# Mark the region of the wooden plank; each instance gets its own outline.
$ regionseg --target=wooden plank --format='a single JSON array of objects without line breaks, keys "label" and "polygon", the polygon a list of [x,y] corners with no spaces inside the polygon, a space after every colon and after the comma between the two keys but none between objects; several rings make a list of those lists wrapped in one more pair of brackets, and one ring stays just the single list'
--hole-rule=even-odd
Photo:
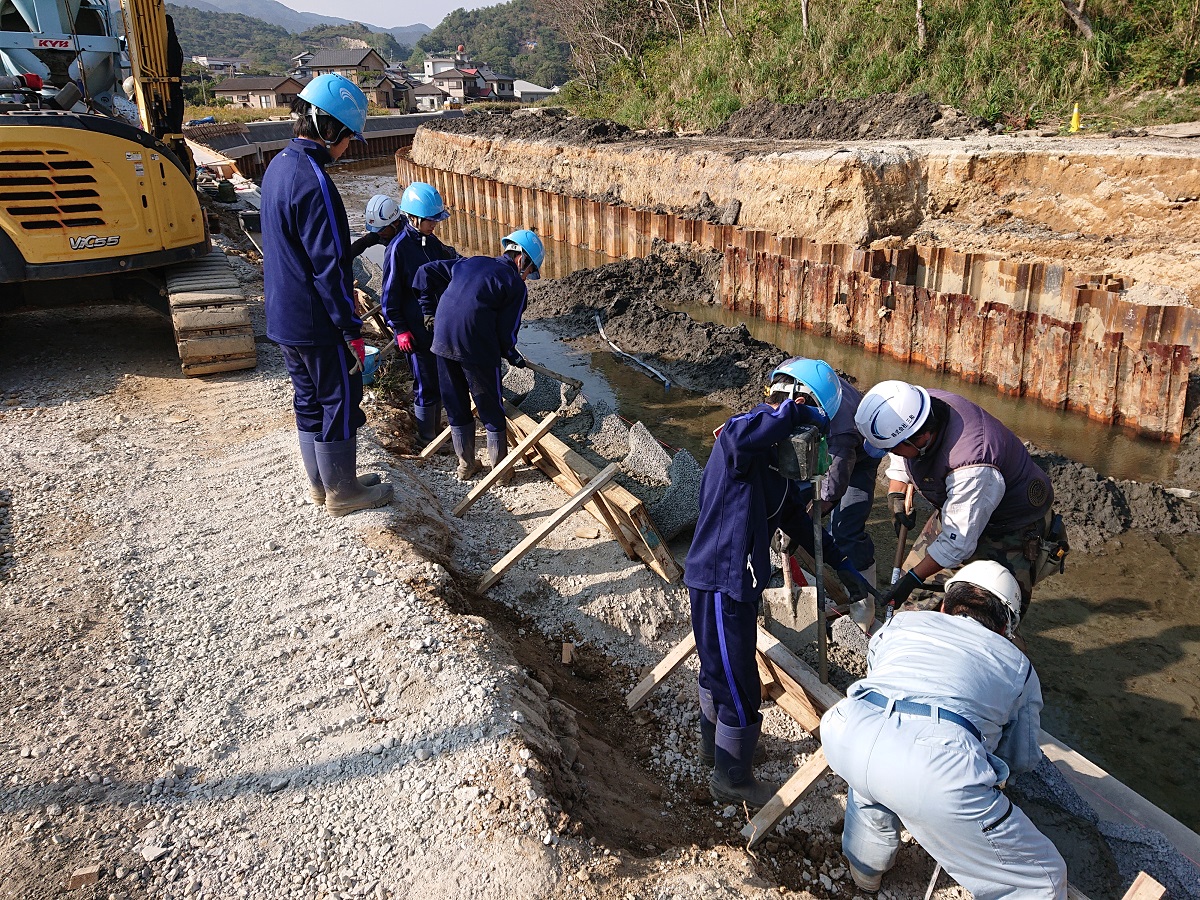
[{"label": "wooden plank", "polygon": [[451,429],[449,425],[438,434],[417,456],[417,460],[426,460],[433,456],[451,437]]},{"label": "wooden plank", "polygon": [[759,664],[760,672],[765,669],[779,686],[781,691],[792,699],[786,704],[781,703],[775,698],[777,703],[796,720],[812,735],[818,736],[821,714],[800,685],[778,666],[760,653],[756,653],[756,658]]},{"label": "wooden plank", "polygon": [[675,671],[696,649],[695,633],[690,630],[686,637],[676,645],[626,697],[627,710],[633,711],[643,704],[653,690]]},{"label": "wooden plank", "polygon": [[819,748],[761,809],[741,831],[742,836],[748,839],[748,848],[752,849],[762,842],[778,823],[782,820],[829,769],[823,750]]},{"label": "wooden plank", "polygon": [[188,377],[255,368],[257,361],[255,354],[236,356],[213,361],[192,364],[184,363],[181,367],[183,374]]},{"label": "wooden plank", "polygon": [[255,352],[255,342],[253,333],[222,335],[187,338],[179,341],[177,345],[180,358],[186,362],[190,360],[202,361],[215,357],[224,357],[251,354]]},{"label": "wooden plank", "polygon": [[810,706],[776,683],[771,690],[771,698],[779,708],[796,721],[813,736],[819,739],[820,719],[813,714]]},{"label": "wooden plank", "polygon": [[758,650],[780,670],[791,678],[809,698],[816,712],[822,714],[845,696],[830,685],[821,683],[816,672],[796,656],[759,624],[756,645]]},{"label": "wooden plank", "polygon": [[471,490],[467,496],[454,507],[452,515],[459,517],[521,460],[526,450],[533,446],[558,420],[559,416],[557,412],[553,412],[542,421],[534,431],[521,440],[513,450],[483,479]]},{"label": "wooden plank", "polygon": [[682,570],[666,546],[647,512],[642,505],[628,512],[641,539],[641,543],[647,548],[654,562],[649,565],[669,583],[675,583],[682,575]]},{"label": "wooden plank", "polygon": [[1145,872],[1143,871],[1138,874],[1130,888],[1123,896],[1123,900],[1162,900],[1166,895],[1166,888]]},{"label": "wooden plank", "polygon": [[565,504],[493,566],[479,583],[477,590],[481,593],[485,592],[502,578],[503,574],[570,516],[584,505],[590,497],[606,485],[616,474],[618,470],[617,464],[613,462],[589,481],[588,485],[578,492]]}]

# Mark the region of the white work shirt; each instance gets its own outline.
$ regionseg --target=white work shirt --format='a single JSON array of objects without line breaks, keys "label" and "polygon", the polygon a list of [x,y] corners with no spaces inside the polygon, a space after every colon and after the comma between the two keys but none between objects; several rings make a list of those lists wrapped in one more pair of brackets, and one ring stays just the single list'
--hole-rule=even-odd
[{"label": "white work shirt", "polygon": [[[986,526],[1005,494],[1007,484],[998,469],[989,465],[972,465],[952,470],[946,478],[947,497],[941,511],[941,533],[929,546],[927,553],[944,568],[957,568],[971,557]],[[911,484],[904,458],[894,454],[889,454],[886,474],[889,480]]]},{"label": "white work shirt", "polygon": [[901,611],[871,639],[868,652],[868,675],[851,687],[848,697],[857,697],[873,690],[892,700],[907,700],[936,706],[965,717],[979,729],[985,750],[1004,761],[1014,775],[1034,768],[1042,756],[1038,738],[1042,700],[1040,681],[1030,661],[1012,642],[971,619],[932,611]]}]

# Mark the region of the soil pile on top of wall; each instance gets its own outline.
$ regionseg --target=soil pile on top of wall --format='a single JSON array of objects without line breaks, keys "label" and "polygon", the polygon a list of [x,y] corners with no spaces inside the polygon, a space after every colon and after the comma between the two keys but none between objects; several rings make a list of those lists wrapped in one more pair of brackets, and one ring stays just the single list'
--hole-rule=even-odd
[{"label": "soil pile on top of wall", "polygon": [[926,95],[879,94],[868,98],[853,98],[840,101],[820,97],[803,104],[780,104],[763,99],[735,112],[712,133],[731,137],[752,138],[827,140],[831,141],[939,138],[963,137],[991,128],[986,120],[934,102]]},{"label": "soil pile on top of wall", "polygon": [[536,108],[504,113],[473,113],[456,118],[442,119],[421,126],[439,131],[526,140],[552,139],[565,143],[586,145],[612,143],[629,139],[633,133],[628,127],[611,121],[566,115],[565,110],[554,108]]}]

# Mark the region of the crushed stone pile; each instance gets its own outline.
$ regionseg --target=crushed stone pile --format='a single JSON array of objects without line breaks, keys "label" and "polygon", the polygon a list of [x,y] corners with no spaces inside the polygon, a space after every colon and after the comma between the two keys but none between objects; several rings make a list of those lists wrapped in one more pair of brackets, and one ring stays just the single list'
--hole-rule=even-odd
[{"label": "crushed stone pile", "polygon": [[629,139],[634,135],[629,127],[611,121],[569,115],[562,108],[547,108],[536,110],[518,110],[511,113],[472,112],[459,118],[443,118],[420,127],[452,133],[485,135],[513,139],[536,140],[548,139],[575,144],[598,144],[613,143]]},{"label": "crushed stone pile", "polygon": [[986,120],[934,102],[926,95],[879,94],[871,97],[840,100],[817,98],[803,104],[779,104],[763,98],[734,113],[712,133],[737,138],[802,139],[831,141],[942,138],[964,137],[992,127]]}]

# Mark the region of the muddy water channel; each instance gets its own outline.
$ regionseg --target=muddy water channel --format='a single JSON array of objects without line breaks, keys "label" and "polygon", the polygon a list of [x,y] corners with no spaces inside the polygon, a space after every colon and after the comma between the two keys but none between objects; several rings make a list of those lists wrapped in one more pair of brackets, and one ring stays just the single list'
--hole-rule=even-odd
[{"label": "muddy water channel", "polygon": [[[1043,684],[1046,703],[1042,726],[1195,830],[1200,830],[1200,783],[1193,771],[1200,747],[1200,536],[1173,536],[1131,531],[1090,554],[1075,552],[1065,573],[1038,586],[1032,611],[1022,629]],[[866,386],[887,378],[903,378],[953,390],[983,405],[1026,440],[1069,457],[1112,477],[1171,483],[1174,449],[1035,404],[997,396],[991,388],[972,385],[782,326],[706,306],[684,308],[695,318],[730,325],[745,324],[752,334],[792,354],[824,357]],[[583,379],[589,400],[607,402],[629,420],[645,422],[663,442],[688,449],[703,463],[712,445],[711,431],[732,412],[704,396],[661,384],[593,341],[585,347],[566,344],[532,321],[522,329],[521,347],[531,359]],[[345,167],[337,177],[353,224],[367,198],[376,191],[398,195],[392,166],[366,167]],[[496,253],[505,226],[456,213],[438,233],[463,254]],[[548,278],[611,261],[599,254],[548,241]],[[880,503],[871,526],[880,560],[890,560],[896,542]]]}]

